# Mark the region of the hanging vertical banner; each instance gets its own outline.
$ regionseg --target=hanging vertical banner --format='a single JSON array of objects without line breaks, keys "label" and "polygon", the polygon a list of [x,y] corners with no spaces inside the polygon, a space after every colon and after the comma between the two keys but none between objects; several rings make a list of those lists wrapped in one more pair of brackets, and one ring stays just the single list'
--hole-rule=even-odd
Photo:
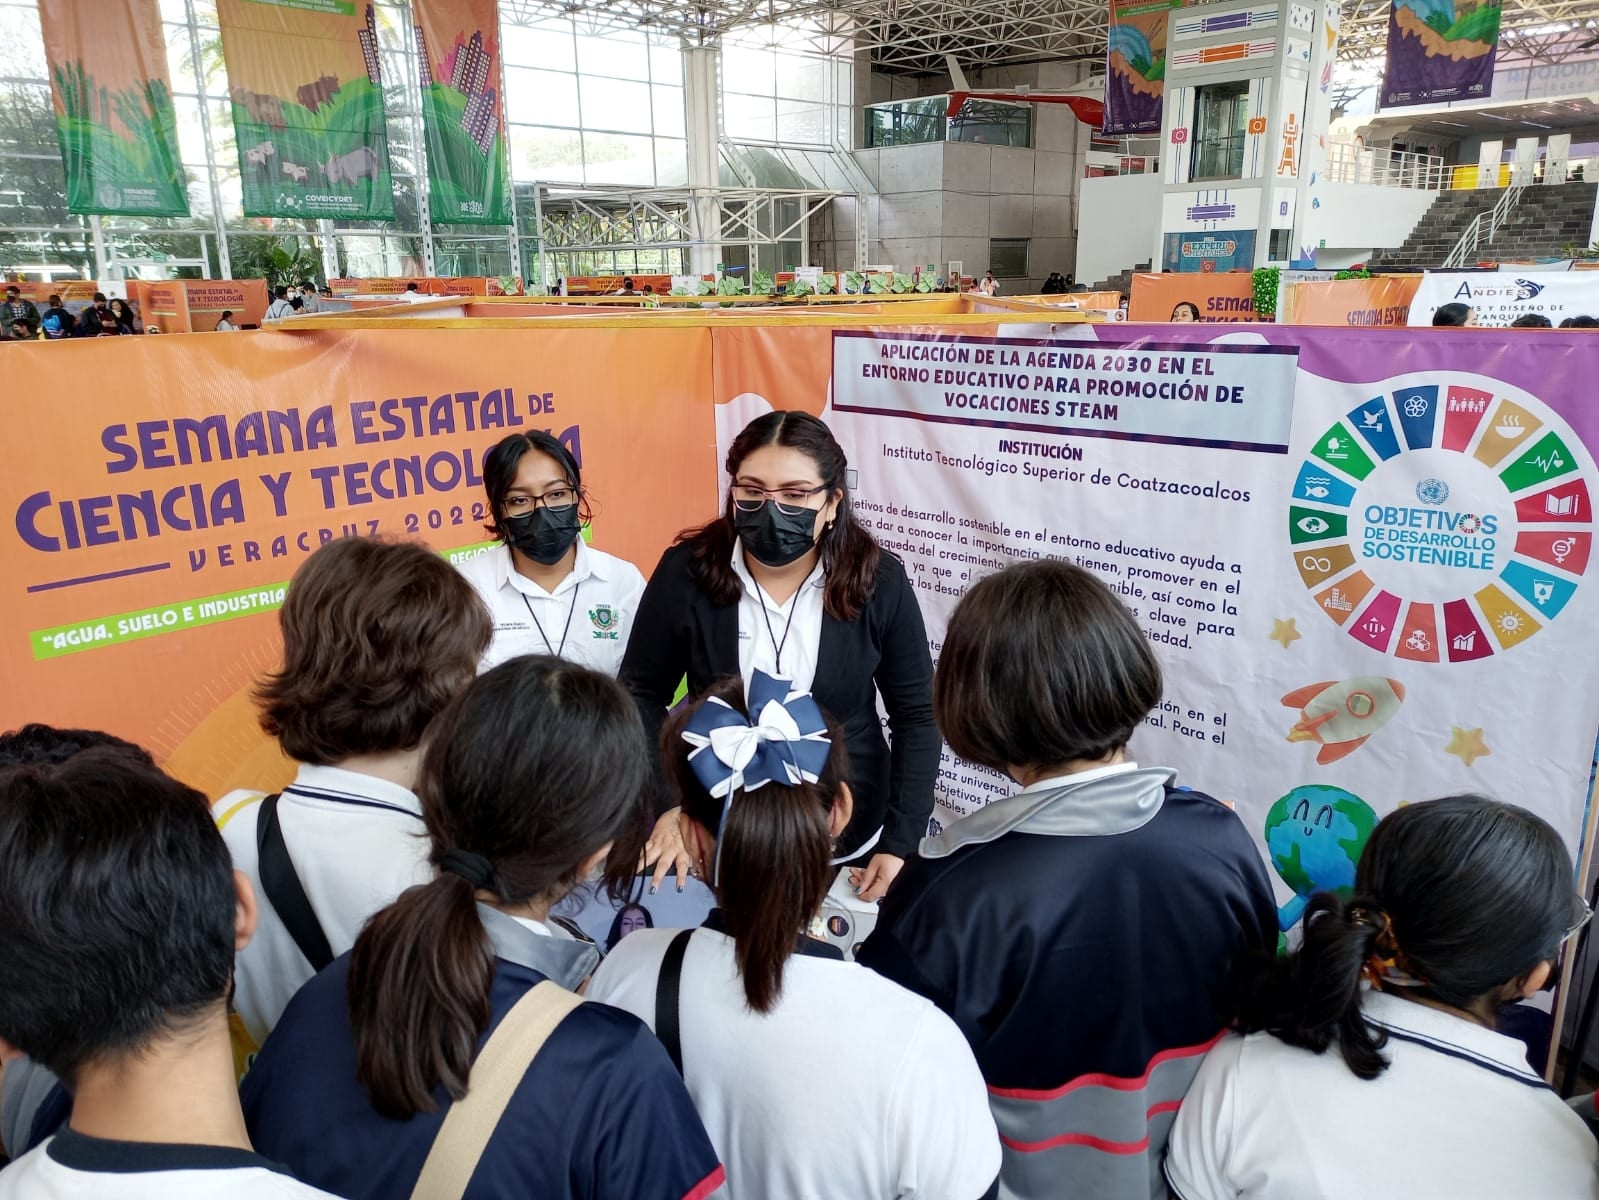
[{"label": "hanging vertical banner", "polygon": [[1184,4],[1184,0],[1111,0],[1107,52],[1107,75],[1103,135],[1159,134],[1162,124],[1162,104],[1168,30],[1173,13]]},{"label": "hanging vertical banner", "polygon": [[1485,98],[1491,95],[1494,64],[1501,14],[1500,3],[1475,0],[1394,0],[1390,13],[1382,103],[1383,108]]},{"label": "hanging vertical banner", "polygon": [[392,218],[394,206],[386,142],[378,35],[374,7],[345,0],[217,0],[218,15],[230,84],[245,215],[313,218]]},{"label": "hanging vertical banner", "polygon": [[428,167],[429,202],[433,221],[449,223],[509,224],[511,220],[506,163],[498,15],[495,0],[413,0]]},{"label": "hanging vertical banner", "polygon": [[71,0],[39,0],[39,11],[50,72],[54,113],[66,180],[68,211],[74,214],[186,216],[190,213],[184,176],[180,163],[175,115],[157,0],[114,0],[87,6]]}]

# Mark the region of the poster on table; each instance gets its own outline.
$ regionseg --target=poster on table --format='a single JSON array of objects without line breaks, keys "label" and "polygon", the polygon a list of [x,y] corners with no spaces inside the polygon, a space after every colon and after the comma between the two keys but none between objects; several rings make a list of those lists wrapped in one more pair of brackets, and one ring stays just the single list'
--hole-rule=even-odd
[{"label": "poster on table", "polygon": [[217,0],[217,11],[229,80],[245,215],[308,218],[393,218],[394,204],[385,131],[379,40],[374,5],[356,0]]},{"label": "poster on table", "polygon": [[1170,24],[1186,0],[1110,0],[1104,116],[1101,131],[1104,136],[1158,135],[1162,126],[1162,103]]},{"label": "poster on table", "polygon": [[467,224],[509,224],[511,217],[506,151],[498,13],[496,0],[413,0],[415,42],[422,57],[420,66],[423,126],[426,139],[430,212],[434,221]]},{"label": "poster on table", "polygon": [[[1599,589],[1590,577],[1599,416],[1590,403],[1586,347],[1568,336],[1531,332],[1525,340],[1469,332],[1419,344],[1407,330],[1256,328],[1235,331],[1075,324],[1046,339],[1019,325],[998,338],[895,329],[833,332],[830,379],[774,346],[717,348],[720,449],[748,419],[771,406],[821,411],[842,442],[857,476],[856,511],[885,547],[902,557],[918,591],[935,660],[953,607],[972,582],[1013,562],[1050,555],[1079,563],[1109,584],[1133,611],[1165,669],[1165,698],[1134,736],[1130,754],[1232,804],[1276,867],[1285,928],[1308,892],[1352,881],[1352,855],[1376,819],[1411,801],[1477,791],[1521,804],[1549,819],[1575,853],[1583,835],[1599,688],[1569,665],[1589,660]],[[934,820],[943,825],[1017,789],[1007,778],[945,753]]]},{"label": "poster on table", "polygon": [[1487,99],[1491,92],[1502,5],[1496,0],[1394,0],[1390,12],[1381,108]]},{"label": "poster on table", "polygon": [[[347,533],[419,539],[450,555],[474,554],[488,542],[482,468],[485,452],[508,432],[546,429],[574,451],[594,504],[593,543],[649,571],[676,532],[715,510],[709,330],[497,330],[290,332],[104,340],[17,347],[6,357],[9,435],[0,454],[0,730],[35,721],[108,730],[148,747],[171,772],[210,796],[285,783],[292,771],[260,731],[249,691],[278,656],[276,611],[294,572],[319,545]],[[613,613],[578,607],[571,637],[616,637]],[[653,384],[640,389],[632,372],[638,362],[650,363]],[[63,406],[61,395],[93,393],[101,403]]]},{"label": "poster on table", "polygon": [[1421,277],[1409,310],[1408,325],[1429,326],[1437,309],[1447,303],[1462,303],[1473,309],[1479,326],[1509,327],[1517,318],[1531,314],[1545,315],[1557,327],[1566,318],[1583,315],[1599,316],[1599,273],[1566,271],[1519,274],[1511,272],[1428,272]]},{"label": "poster on table", "polygon": [[39,0],[39,12],[50,76],[53,109],[65,176],[68,211],[74,214],[186,216],[190,213],[184,172],[181,166],[176,121],[158,0],[112,0],[87,6],[71,0]]}]

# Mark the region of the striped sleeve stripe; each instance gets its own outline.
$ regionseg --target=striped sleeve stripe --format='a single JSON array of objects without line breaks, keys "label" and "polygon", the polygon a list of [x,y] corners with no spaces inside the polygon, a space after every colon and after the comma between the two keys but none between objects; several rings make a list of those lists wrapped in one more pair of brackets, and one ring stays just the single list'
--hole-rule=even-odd
[{"label": "striped sleeve stripe", "polygon": [[1157,1054],[1149,1062],[1141,1076],[1128,1078],[1104,1074],[1091,1074],[1080,1076],[1056,1088],[1050,1089],[1013,1089],[988,1087],[989,1095],[1000,1098],[1029,1101],[1053,1101],[1084,1087],[1104,1087],[1119,1091],[1140,1091],[1147,1086],[1155,1069],[1166,1062],[1187,1058],[1203,1056],[1219,1042],[1227,1031],[1223,1030],[1205,1042],[1195,1046],[1175,1048]]},{"label": "striped sleeve stripe", "polygon": [[711,1174],[706,1177],[686,1194],[683,1200],[704,1200],[725,1184],[725,1169],[719,1164]]},{"label": "striped sleeve stripe", "polygon": [[218,831],[225,829],[232,818],[249,806],[260,803],[265,797],[265,793],[254,793],[237,802],[215,818]]},{"label": "striped sleeve stripe", "polygon": [[[1148,1152],[1150,1141],[1148,1135],[1135,1142],[1118,1142],[1083,1133],[1066,1133],[1038,1141],[1024,1142],[1002,1134],[1001,1141],[1007,1148],[1020,1153],[1037,1153],[1065,1146],[1078,1145],[1112,1155],[1134,1155]],[[1159,1115],[1177,1110],[1181,1104],[1180,1100],[1160,1102],[1147,1110],[1146,1121]]]}]

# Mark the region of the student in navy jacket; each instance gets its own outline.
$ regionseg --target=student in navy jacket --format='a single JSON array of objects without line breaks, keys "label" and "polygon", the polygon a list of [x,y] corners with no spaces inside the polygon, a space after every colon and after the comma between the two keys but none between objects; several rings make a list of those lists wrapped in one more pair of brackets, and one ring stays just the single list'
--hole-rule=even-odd
[{"label": "student in navy jacket", "polygon": [[[257,1147],[347,1200],[389,1200],[410,1195],[448,1110],[468,1089],[474,1058],[502,1017],[541,980],[575,991],[598,964],[598,950],[545,920],[552,905],[607,863],[618,887],[632,876],[644,834],[643,791],[649,767],[637,710],[623,690],[607,676],[549,657],[515,658],[475,680],[431,731],[418,788],[437,878],[411,889],[371,919],[351,950],[306,985],[292,1001],[243,1083],[245,1117]],[[721,1186],[724,1174],[686,1090],[662,1047],[638,1019],[604,1004],[582,1003],[561,1021],[538,1052],[487,1143],[464,1200],[600,1200],[701,1200]]]},{"label": "student in navy jacket", "polygon": [[[808,413],[773,412],[751,422],[734,441],[725,464],[732,483],[723,516],[685,535],[661,559],[644,593],[619,676],[637,698],[652,737],[657,737],[669,705],[686,674],[691,696],[728,677],[741,677],[748,688],[756,670],[791,681],[842,725],[850,764],[855,814],[839,840],[836,862],[853,865],[851,879],[863,900],[880,899],[928,828],[941,749],[931,705],[932,662],[917,597],[900,561],[882,549],[853,515],[845,454],[826,425]],[[663,816],[650,840],[646,861],[656,864],[656,885],[675,866],[680,883],[692,865],[675,809]],[[876,703],[880,694],[892,737],[892,750],[885,736]]]},{"label": "student in navy jacket", "polygon": [[1161,696],[1160,668],[1132,615],[1101,581],[1074,564],[1040,559],[980,580],[960,602],[948,626],[934,691],[939,726],[958,756],[1007,773],[1024,787],[926,840],[891,891],[858,960],[931,999],[952,1016],[973,1047],[987,1084],[1004,1151],[1002,1197],[1092,1196],[1104,1200],[1165,1196],[1160,1163],[1173,1116],[1208,1047],[1221,1035],[1228,974],[1241,956],[1274,944],[1276,907],[1260,853],[1236,815],[1214,798],[1174,786],[1175,772],[1127,762],[1126,743]]}]

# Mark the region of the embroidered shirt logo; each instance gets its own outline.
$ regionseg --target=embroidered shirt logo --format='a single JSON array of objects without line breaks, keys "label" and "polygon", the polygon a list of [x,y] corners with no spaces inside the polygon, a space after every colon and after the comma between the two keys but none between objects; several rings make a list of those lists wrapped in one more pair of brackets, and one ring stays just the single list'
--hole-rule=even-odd
[{"label": "embroidered shirt logo", "polygon": [[592,636],[596,639],[611,640],[619,640],[619,630],[621,615],[609,605],[600,605],[587,611],[593,628]]}]

